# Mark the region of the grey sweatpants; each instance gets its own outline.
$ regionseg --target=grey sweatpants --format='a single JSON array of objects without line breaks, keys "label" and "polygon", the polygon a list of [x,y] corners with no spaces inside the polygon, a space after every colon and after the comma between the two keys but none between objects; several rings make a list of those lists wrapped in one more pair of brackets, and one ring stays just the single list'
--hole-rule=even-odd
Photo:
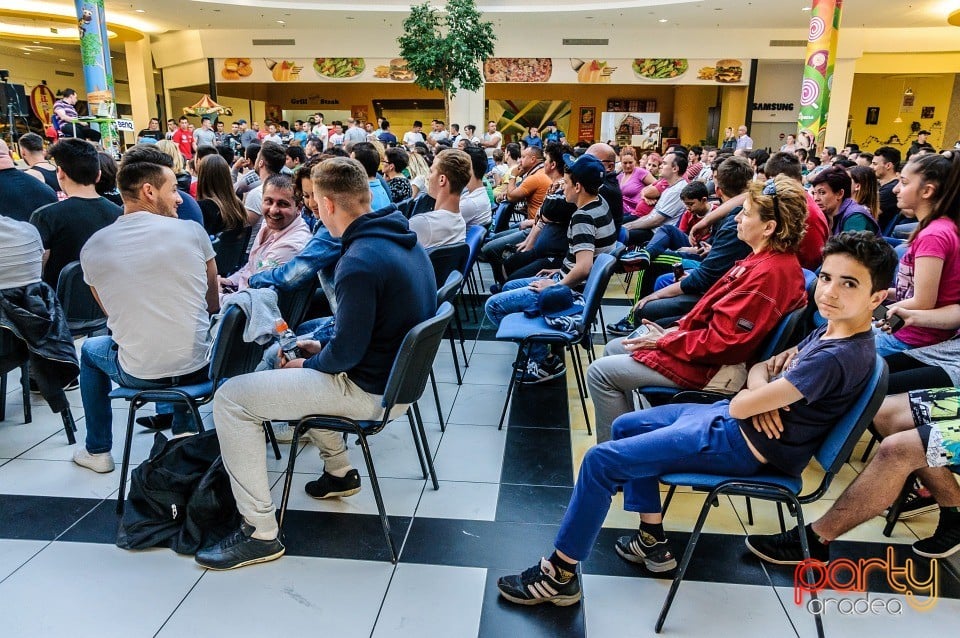
[{"label": "grey sweatpants", "polygon": [[611,425],[616,418],[635,409],[634,390],[644,386],[678,387],[675,383],[658,372],[634,360],[622,345],[623,337],[611,341],[605,347],[604,356],[594,361],[587,370],[587,383],[595,410],[597,444],[611,440]]},{"label": "grey sweatpants", "polygon": [[[225,468],[229,476],[239,512],[247,523],[263,534],[275,535],[278,529],[267,473],[265,448],[262,421],[294,421],[311,414],[333,414],[359,420],[379,420],[383,413],[380,396],[367,393],[349,379],[345,373],[333,375],[306,368],[292,368],[261,371],[232,378],[216,391],[213,413]],[[348,468],[350,463],[341,433],[311,429],[307,434],[319,449],[326,471]],[[392,413],[401,415],[407,406],[397,406]]]}]

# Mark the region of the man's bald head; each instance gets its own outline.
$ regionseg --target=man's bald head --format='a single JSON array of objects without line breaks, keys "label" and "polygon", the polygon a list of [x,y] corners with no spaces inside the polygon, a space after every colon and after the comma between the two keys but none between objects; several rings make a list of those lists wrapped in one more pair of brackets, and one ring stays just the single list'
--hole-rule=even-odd
[{"label": "man's bald head", "polygon": [[595,143],[588,148],[585,154],[595,157],[603,163],[605,172],[610,173],[614,172],[616,165],[617,155],[615,151],[610,145],[603,143]]}]

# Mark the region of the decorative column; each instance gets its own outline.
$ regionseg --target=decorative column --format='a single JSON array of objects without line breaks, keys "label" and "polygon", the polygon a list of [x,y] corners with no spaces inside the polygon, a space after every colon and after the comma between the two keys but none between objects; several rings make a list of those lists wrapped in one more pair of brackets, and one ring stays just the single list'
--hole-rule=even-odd
[{"label": "decorative column", "polygon": [[[75,0],[80,38],[81,61],[85,80],[86,97],[90,116],[99,116],[98,109],[101,104],[114,105],[114,80],[110,56],[109,39],[105,17],[104,0]],[[102,138],[102,145],[109,153],[117,140],[114,126],[108,124],[98,125]],[[111,108],[105,115],[115,116]]]},{"label": "decorative column", "polygon": [[[801,106],[798,122],[798,130],[811,132],[818,146],[822,146],[825,138],[836,55],[843,0],[812,0],[812,6],[805,67],[802,81],[800,102]],[[845,127],[846,121],[836,123]]]}]

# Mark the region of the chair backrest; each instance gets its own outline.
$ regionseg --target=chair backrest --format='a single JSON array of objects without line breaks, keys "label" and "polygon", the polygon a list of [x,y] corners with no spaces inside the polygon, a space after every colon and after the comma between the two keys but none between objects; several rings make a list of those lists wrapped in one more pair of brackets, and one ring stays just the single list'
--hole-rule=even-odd
[{"label": "chair backrest", "polygon": [[621,241],[616,242],[612,251],[610,254],[615,258],[613,259],[619,260],[626,251],[626,245]]},{"label": "chair backrest", "polygon": [[487,232],[484,227],[474,225],[467,228],[465,243],[469,246],[469,252],[464,274],[472,268],[479,254],[480,249]]},{"label": "chair backrest", "polygon": [[794,335],[807,313],[807,306],[803,306],[789,313],[781,320],[767,336],[757,356],[756,361],[764,361],[786,349],[791,343]]},{"label": "chair backrest", "polygon": [[241,267],[246,247],[252,232],[252,227],[248,226],[242,229],[221,232],[214,240],[213,244],[216,254],[215,258],[218,272],[221,276],[229,276]]},{"label": "chair backrest", "polygon": [[584,288],[584,303],[583,324],[585,328],[585,337],[590,334],[590,327],[594,322],[608,284],[617,261],[612,254],[601,253],[595,256],[591,271]]},{"label": "chair backrest", "polygon": [[278,299],[278,307],[282,316],[293,331],[302,323],[309,308],[315,292],[319,284],[318,277],[312,277],[303,285],[291,291],[277,291]]},{"label": "chair backrest", "polygon": [[438,289],[437,296],[437,305],[439,306],[446,302],[452,302],[458,293],[464,281],[463,275],[454,269],[448,276],[443,286]]},{"label": "chair backrest", "polygon": [[394,361],[383,397],[383,404],[388,414],[395,404],[409,404],[419,400],[424,391],[432,366],[448,325],[454,313],[453,305],[445,302],[439,307],[435,316],[416,325],[406,335]]},{"label": "chair backrest", "polygon": [[59,275],[56,292],[62,306],[66,319],[71,331],[79,329],[84,331],[93,332],[106,326],[106,317],[93,295],[91,290],[84,280],[80,262],[74,261],[63,268]]},{"label": "chair backrest", "polygon": [[493,215],[492,228],[491,233],[494,234],[505,231],[508,228],[511,216],[510,212],[512,207],[510,202],[504,201],[498,206]]},{"label": "chair backrest", "polygon": [[220,328],[213,346],[209,370],[209,376],[216,386],[223,380],[243,374],[253,372],[263,357],[263,347],[255,342],[248,343],[243,340],[243,333],[246,327],[247,318],[238,305],[229,305],[223,315],[220,321]]},{"label": "chair backrest", "polygon": [[877,356],[868,383],[857,400],[844,417],[837,422],[815,453],[815,458],[827,474],[826,481],[840,470],[849,458],[861,436],[875,416],[887,394],[888,376],[887,365],[881,357]]},{"label": "chair backrest", "polygon": [[450,273],[454,271],[465,273],[466,265],[468,260],[470,249],[465,242],[439,246],[426,250],[433,266],[436,278],[436,284],[439,289],[444,285]]}]

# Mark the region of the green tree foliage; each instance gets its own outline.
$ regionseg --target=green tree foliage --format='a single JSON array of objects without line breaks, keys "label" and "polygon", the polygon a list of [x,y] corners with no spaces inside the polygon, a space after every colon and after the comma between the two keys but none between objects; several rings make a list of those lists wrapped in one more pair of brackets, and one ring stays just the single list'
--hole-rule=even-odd
[{"label": "green tree foliage", "polygon": [[485,60],[493,55],[495,40],[492,24],[483,20],[483,15],[476,7],[474,0],[448,0],[443,12],[427,3],[411,7],[411,13],[403,22],[404,33],[398,40],[401,55],[407,62],[408,67],[416,76],[415,83],[426,90],[439,90],[443,93],[446,113],[449,121],[449,101],[460,88],[472,91],[479,90],[483,85],[483,78],[480,67]]}]

